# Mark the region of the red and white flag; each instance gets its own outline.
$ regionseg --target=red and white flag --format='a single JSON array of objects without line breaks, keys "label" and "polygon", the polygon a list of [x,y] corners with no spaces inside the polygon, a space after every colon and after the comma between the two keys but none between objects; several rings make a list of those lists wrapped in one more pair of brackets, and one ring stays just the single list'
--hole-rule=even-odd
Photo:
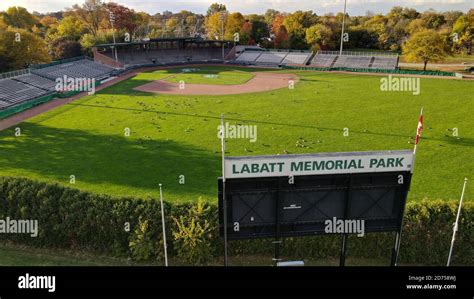
[{"label": "red and white flag", "polygon": [[417,145],[421,136],[421,135],[423,128],[423,109],[422,109],[420,114],[418,124],[416,138],[415,145]]}]

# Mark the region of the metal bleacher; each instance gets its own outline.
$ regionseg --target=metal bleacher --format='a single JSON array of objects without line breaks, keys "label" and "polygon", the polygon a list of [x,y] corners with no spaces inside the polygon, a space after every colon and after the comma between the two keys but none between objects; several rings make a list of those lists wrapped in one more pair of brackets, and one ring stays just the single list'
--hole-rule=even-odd
[{"label": "metal bleacher", "polygon": [[245,63],[253,63],[262,55],[263,51],[245,51],[239,55],[235,60],[235,61]]},{"label": "metal bleacher", "polygon": [[72,78],[94,78],[100,80],[109,76],[115,70],[107,65],[99,64],[87,59],[82,59],[66,63],[50,66],[43,68],[35,69],[31,71],[34,74],[54,80],[57,78],[61,78],[65,76]]},{"label": "metal bleacher", "polygon": [[328,68],[332,66],[334,62],[338,57],[338,55],[330,54],[323,54],[317,53],[313,58],[311,61],[310,65],[312,66],[319,67],[326,67]]},{"label": "metal bleacher", "polygon": [[276,52],[270,51],[266,52],[265,50],[255,61],[256,64],[265,64],[276,65],[280,65],[283,60],[284,60],[288,53],[289,52]]},{"label": "metal bleacher", "polygon": [[302,53],[296,52],[291,52],[286,55],[285,59],[280,64],[289,65],[293,64],[298,65],[306,65],[310,58],[311,58],[312,54],[311,52],[300,52]]},{"label": "metal bleacher", "polygon": [[18,81],[13,78],[9,79],[4,79],[0,80],[0,109],[6,108],[21,103],[34,99],[52,92],[35,86]]},{"label": "metal bleacher", "polygon": [[96,63],[92,60],[80,58],[64,63],[54,63],[45,67],[38,66],[32,69],[28,69],[2,74],[0,76],[0,111],[24,103],[34,100],[47,95],[54,95],[57,77],[62,79],[65,75],[70,78],[87,78],[101,80],[110,76],[115,69],[101,64]]},{"label": "metal bleacher", "polygon": [[335,51],[320,51],[312,58],[310,65],[315,67],[336,68],[370,69],[380,69],[395,70],[398,66],[398,55],[393,53],[375,52],[342,52],[342,55]]},{"label": "metal bleacher", "polygon": [[374,57],[374,61],[372,63],[372,68],[379,69],[396,69],[398,64],[398,59],[395,59],[391,57]]}]

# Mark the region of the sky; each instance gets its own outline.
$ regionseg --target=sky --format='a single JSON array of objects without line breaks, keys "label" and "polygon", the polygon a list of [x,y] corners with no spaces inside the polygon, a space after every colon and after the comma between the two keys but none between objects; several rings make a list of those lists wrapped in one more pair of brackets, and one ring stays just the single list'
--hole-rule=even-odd
[{"label": "sky", "polygon": [[[298,10],[312,10],[319,15],[327,13],[336,13],[343,10],[344,0],[176,0],[172,1],[166,0],[116,0],[112,2],[118,3],[138,11],[144,11],[148,13],[153,14],[167,10],[173,12],[177,12],[181,10],[188,10],[197,13],[205,13],[210,4],[218,2],[226,5],[228,10],[232,12],[238,11],[244,14],[249,14],[253,13],[262,14],[268,9],[274,9],[279,11],[292,12]],[[414,8],[421,12],[431,8],[440,11],[459,10],[465,12],[474,7],[474,0],[347,0],[347,11],[349,15],[365,15],[367,11],[378,13],[386,13],[394,6],[400,6]],[[0,11],[12,6],[21,6],[27,8],[30,12],[35,11],[42,13],[59,11],[74,4],[81,4],[85,0],[0,0]]]}]

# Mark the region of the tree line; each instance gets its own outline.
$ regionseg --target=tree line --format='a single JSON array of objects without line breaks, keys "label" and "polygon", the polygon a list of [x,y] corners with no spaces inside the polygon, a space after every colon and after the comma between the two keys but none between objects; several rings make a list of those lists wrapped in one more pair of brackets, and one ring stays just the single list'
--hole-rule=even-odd
[{"label": "tree line", "polygon": [[[266,48],[312,50],[338,50],[340,41],[343,13],[319,15],[312,11],[297,11],[289,13],[269,9],[263,14],[255,14],[245,15],[238,12],[229,12],[225,5],[215,3],[210,6],[206,14],[198,14],[185,10],[175,13],[167,11],[153,15],[143,12],[139,12],[116,3],[99,0],[85,0],[84,4],[78,4],[59,12],[43,14],[29,11],[22,7],[11,7],[0,13],[0,72],[24,68],[32,64],[41,63],[83,55],[90,55],[93,45],[113,42],[114,34],[117,42],[136,41],[151,38],[197,36],[208,39],[219,39],[234,40],[237,36],[239,44],[258,45]],[[438,12],[434,10],[419,12],[414,9],[395,6],[385,15],[368,12],[363,16],[345,16],[344,49],[365,49],[391,51],[405,54],[408,61],[423,62],[441,60],[448,54],[460,54],[471,55],[474,30],[474,8],[466,12],[456,11]]]}]

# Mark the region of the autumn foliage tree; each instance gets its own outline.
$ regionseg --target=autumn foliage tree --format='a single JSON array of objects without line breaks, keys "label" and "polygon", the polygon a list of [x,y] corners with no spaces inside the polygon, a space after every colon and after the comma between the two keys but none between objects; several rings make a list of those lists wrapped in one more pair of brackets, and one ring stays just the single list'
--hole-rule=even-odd
[{"label": "autumn foliage tree", "polygon": [[435,31],[430,29],[425,29],[414,34],[409,38],[403,46],[403,52],[407,61],[412,62],[423,62],[425,71],[428,62],[433,61],[442,61],[446,57],[445,46],[445,41],[441,35]]}]

